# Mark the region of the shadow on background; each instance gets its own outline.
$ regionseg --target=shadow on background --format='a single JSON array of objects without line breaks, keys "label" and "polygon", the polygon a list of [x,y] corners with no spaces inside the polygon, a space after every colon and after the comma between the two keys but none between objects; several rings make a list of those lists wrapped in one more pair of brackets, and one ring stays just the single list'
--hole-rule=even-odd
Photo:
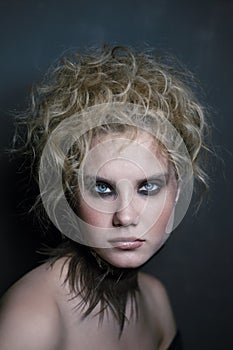
[{"label": "shadow on background", "polygon": [[21,161],[15,159],[11,162],[4,151],[10,144],[13,134],[13,122],[11,110],[22,110],[26,104],[26,98],[32,84],[40,79],[51,62],[67,49],[74,47],[82,48],[95,44],[100,45],[106,42],[143,47],[147,45],[174,54],[192,71],[201,82],[202,90],[201,97],[209,112],[209,120],[214,124],[213,133],[213,141],[219,157],[210,168],[211,185],[210,196],[204,202],[198,214],[194,217],[191,208],[162,251],[146,265],[145,269],[163,281],[170,296],[178,324],[184,337],[185,350],[206,350],[233,349],[233,282],[232,278],[233,256],[232,212],[233,190],[232,132],[233,128],[232,88],[233,74],[232,36],[233,1],[193,1],[172,0],[119,1],[112,3],[108,1],[25,1],[0,2],[1,55],[0,110],[0,146],[1,150],[0,195],[0,222],[1,226],[0,245],[0,290],[1,294],[21,276],[39,263],[43,257],[35,252],[41,247],[41,242],[47,242],[38,223],[25,213],[33,202],[36,191],[35,187],[28,188],[28,171],[23,174],[19,171]]}]

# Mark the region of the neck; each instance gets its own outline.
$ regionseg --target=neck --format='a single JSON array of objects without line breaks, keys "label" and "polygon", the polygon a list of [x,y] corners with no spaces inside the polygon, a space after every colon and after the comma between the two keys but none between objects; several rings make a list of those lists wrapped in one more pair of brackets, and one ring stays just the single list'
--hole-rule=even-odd
[{"label": "neck", "polygon": [[[77,306],[84,310],[83,316],[86,317],[92,313],[97,305],[100,305],[100,310],[97,314],[99,317],[99,321],[102,322],[105,315],[109,310],[113,314],[119,325],[119,336],[121,335],[126,321],[127,321],[126,312],[126,306],[127,302],[130,302],[131,316],[135,315],[137,319],[137,294],[139,293],[138,278],[138,269],[121,269],[113,266],[104,260],[91,249],[71,241],[66,243],[68,249],[66,255],[70,257],[68,271],[66,279],[69,283],[70,287],[70,292],[76,296],[81,297],[81,302]],[[63,249],[63,256],[65,255]]]}]

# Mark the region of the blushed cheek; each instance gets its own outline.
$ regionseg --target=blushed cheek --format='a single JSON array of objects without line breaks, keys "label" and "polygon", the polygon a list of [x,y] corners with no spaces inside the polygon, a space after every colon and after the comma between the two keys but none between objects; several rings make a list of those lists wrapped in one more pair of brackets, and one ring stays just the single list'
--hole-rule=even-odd
[{"label": "blushed cheek", "polygon": [[171,233],[173,228],[174,218],[174,205],[168,205],[170,206],[166,207],[162,213],[161,218],[161,225],[162,239],[161,243],[164,244],[169,237]]},{"label": "blushed cheek", "polygon": [[150,231],[151,231],[152,239],[159,240],[161,240],[161,242],[165,242],[171,233],[174,219],[174,210],[175,206],[174,201],[175,195],[171,195],[166,201],[163,208],[162,207],[160,213],[158,213],[157,219],[154,224]]},{"label": "blushed cheek", "polygon": [[95,227],[105,228],[109,227],[111,220],[111,219],[109,216],[109,214],[105,214],[102,212],[100,212],[90,207],[85,203],[78,208],[77,212],[78,217],[86,223]]},{"label": "blushed cheek", "polygon": [[169,189],[167,193],[167,197],[165,203],[165,204],[160,217],[161,221],[162,230],[167,238],[168,238],[171,232],[172,232],[174,220],[175,212],[175,206],[177,194],[177,183],[175,179],[176,178],[173,178],[170,183]]},{"label": "blushed cheek", "polygon": [[170,235],[171,231],[172,233],[173,228],[175,213],[175,208],[173,208],[171,212],[168,220],[167,223],[165,231],[166,234]]}]

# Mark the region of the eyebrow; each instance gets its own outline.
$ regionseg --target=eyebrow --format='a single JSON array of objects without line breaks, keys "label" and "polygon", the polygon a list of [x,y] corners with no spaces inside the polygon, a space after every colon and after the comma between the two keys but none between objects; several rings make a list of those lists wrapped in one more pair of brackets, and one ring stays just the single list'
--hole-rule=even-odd
[{"label": "eyebrow", "polygon": [[[115,186],[116,184],[115,180],[108,178],[98,176],[86,175],[84,181],[85,184],[88,185],[92,183],[101,182],[107,183],[112,186]],[[166,184],[167,183],[169,178],[169,173],[157,173],[159,174],[154,174],[150,176],[146,177],[142,179],[137,180],[137,183],[140,184],[144,182],[154,181],[156,180],[160,180],[160,181],[165,179]]]}]

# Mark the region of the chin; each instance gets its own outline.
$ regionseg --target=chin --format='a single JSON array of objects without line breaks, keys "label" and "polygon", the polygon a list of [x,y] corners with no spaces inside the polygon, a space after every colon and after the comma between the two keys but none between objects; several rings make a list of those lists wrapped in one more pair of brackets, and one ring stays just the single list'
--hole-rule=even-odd
[{"label": "chin", "polygon": [[147,256],[142,255],[135,251],[129,250],[124,250],[112,249],[96,249],[96,253],[102,258],[110,264],[115,267],[124,269],[125,268],[137,268],[141,266],[147,261],[150,259],[153,254],[153,253]]}]

